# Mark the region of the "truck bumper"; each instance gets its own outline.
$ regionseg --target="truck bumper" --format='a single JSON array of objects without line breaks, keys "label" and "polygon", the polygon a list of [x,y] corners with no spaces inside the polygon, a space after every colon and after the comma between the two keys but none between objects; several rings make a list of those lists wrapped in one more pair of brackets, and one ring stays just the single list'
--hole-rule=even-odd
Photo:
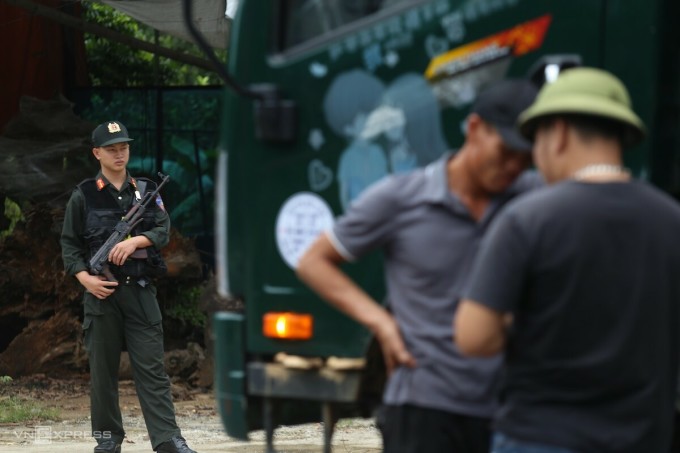
[{"label": "truck bumper", "polygon": [[295,399],[306,399],[324,402],[355,402],[359,394],[361,379],[361,371],[338,371],[324,367],[313,370],[302,370],[286,368],[283,364],[273,363],[250,362],[247,366],[247,374],[248,390],[250,394],[265,397],[290,398]]},{"label": "truck bumper", "polygon": [[[323,407],[329,408],[331,403],[354,403],[358,400],[362,385],[363,370],[338,370],[324,366],[312,369],[301,369],[291,368],[280,363],[254,361],[246,363],[245,328],[245,316],[239,313],[227,312],[218,312],[213,317],[213,326],[215,342],[215,394],[219,413],[226,432],[230,437],[248,441],[248,432],[252,429],[272,427],[271,413],[272,404],[284,404],[279,412],[282,424],[294,424],[318,421],[322,414],[317,403],[321,403]],[[285,402],[290,401],[298,401],[291,405]]]}]

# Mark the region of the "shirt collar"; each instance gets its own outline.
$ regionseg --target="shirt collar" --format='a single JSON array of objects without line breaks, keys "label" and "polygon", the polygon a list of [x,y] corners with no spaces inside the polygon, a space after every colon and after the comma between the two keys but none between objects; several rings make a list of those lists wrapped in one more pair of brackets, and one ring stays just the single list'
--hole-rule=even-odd
[{"label": "shirt collar", "polygon": [[[452,197],[457,198],[455,194],[450,191],[448,183],[448,172],[447,165],[449,161],[454,155],[456,150],[446,153],[439,159],[431,163],[424,168],[425,184],[424,197],[425,201],[432,203],[444,203]],[[491,202],[508,199],[534,188],[541,187],[545,185],[543,178],[536,170],[526,170],[504,191],[490,197]]]},{"label": "shirt collar", "polygon": [[[95,178],[98,191],[102,190],[107,186],[111,184],[108,180],[103,174],[100,170]],[[126,181],[121,188],[121,191],[125,189],[128,185],[132,186],[137,191],[137,184],[135,179],[128,173],[126,173]]]},{"label": "shirt collar", "polygon": [[442,157],[431,163],[424,168],[425,184],[424,193],[424,197],[427,202],[434,203],[444,203],[447,198],[450,197],[449,193],[447,171],[447,166],[448,162],[453,156],[454,152],[446,152]]}]

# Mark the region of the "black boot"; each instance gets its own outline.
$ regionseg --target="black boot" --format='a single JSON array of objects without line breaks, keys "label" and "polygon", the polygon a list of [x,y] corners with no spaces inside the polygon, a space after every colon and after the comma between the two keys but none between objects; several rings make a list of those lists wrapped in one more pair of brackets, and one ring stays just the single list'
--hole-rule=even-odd
[{"label": "black boot", "polygon": [[97,445],[94,449],[94,453],[121,453],[121,444],[119,444],[113,440],[104,440]]},{"label": "black boot", "polygon": [[187,446],[186,440],[183,437],[179,436],[175,436],[169,440],[157,446],[155,450],[158,453],[198,453]]}]

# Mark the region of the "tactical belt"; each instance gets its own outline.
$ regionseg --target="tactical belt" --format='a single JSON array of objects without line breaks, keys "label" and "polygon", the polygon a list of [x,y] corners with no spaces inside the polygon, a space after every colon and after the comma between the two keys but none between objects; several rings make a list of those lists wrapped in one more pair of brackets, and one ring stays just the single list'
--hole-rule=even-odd
[{"label": "tactical belt", "polygon": [[151,282],[149,278],[145,277],[118,276],[116,276],[120,284],[128,286],[130,285],[137,284],[143,288],[150,284]]}]

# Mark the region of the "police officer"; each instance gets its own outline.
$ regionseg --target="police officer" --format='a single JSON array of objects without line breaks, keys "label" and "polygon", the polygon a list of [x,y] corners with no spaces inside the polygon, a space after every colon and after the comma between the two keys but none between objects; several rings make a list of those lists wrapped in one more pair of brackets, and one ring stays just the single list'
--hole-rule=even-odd
[{"label": "police officer", "polygon": [[125,344],[130,357],[136,389],[153,449],[160,453],[197,453],[188,447],[177,425],[170,390],[170,382],[164,368],[163,335],[160,310],[156,298],[156,290],[150,278],[164,270],[159,250],[169,242],[170,220],[159,195],[148,207],[141,222],[126,239],[114,246],[109,255],[109,266],[117,281],[109,281],[101,275],[91,275],[88,271],[88,261],[110,235],[115,225],[145,192],[152,192],[156,186],[151,180],[133,178],[127,171],[131,139],[125,126],[117,121],[108,121],[96,127],[92,133],[93,153],[101,168],[96,177],[82,182],[75,188],[67,205],[61,239],[62,255],[66,273],[75,277],[84,288],[84,342],[88,353],[91,377],[91,418],[93,437],[98,441],[94,453],[119,453],[125,436],[118,399],[118,376],[121,350]]}]

